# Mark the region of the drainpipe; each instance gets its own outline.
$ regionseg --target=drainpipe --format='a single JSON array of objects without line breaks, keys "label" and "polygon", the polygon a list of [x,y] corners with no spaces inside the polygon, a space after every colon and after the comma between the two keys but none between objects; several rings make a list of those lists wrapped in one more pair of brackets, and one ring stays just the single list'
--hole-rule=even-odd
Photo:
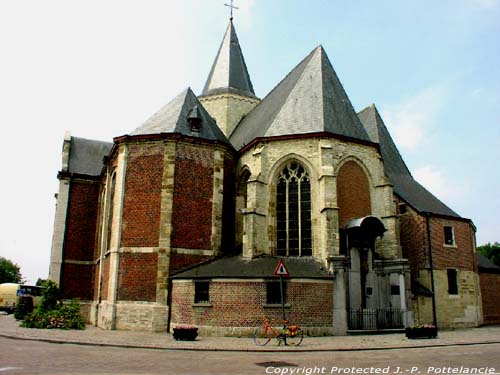
[{"label": "drainpipe", "polygon": [[427,237],[428,247],[428,251],[430,271],[431,282],[432,300],[433,323],[436,328],[437,333],[437,320],[436,307],[435,292],[435,288],[433,270],[432,246],[432,244],[430,222],[431,212],[425,212],[426,220]]}]

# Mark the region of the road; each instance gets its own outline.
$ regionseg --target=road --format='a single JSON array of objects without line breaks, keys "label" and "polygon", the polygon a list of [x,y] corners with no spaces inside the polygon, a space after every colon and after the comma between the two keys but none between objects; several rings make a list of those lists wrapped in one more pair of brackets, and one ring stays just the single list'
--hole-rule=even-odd
[{"label": "road", "polygon": [[0,374],[12,375],[17,374],[116,374],[124,375],[133,374],[173,374],[177,375],[192,374],[238,374],[261,375],[269,374],[290,375],[333,374],[333,375],[358,374],[423,375],[462,374],[466,372],[478,371],[482,374],[500,373],[500,344],[405,349],[331,352],[287,353],[210,352],[165,350],[133,349],[65,344],[58,344],[0,338]]}]

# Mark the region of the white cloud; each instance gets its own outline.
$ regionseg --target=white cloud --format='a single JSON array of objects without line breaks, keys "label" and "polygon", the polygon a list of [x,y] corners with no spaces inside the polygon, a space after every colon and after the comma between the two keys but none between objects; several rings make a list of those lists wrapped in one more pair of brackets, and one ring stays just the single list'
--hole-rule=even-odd
[{"label": "white cloud", "polygon": [[440,199],[446,202],[452,202],[461,198],[467,194],[469,188],[465,183],[457,184],[456,181],[451,182],[447,175],[438,168],[432,165],[427,165],[417,168],[412,171],[414,178],[426,188]]},{"label": "white cloud", "polygon": [[382,110],[382,117],[390,129],[395,139],[396,144],[406,150],[410,151],[415,150],[424,139],[427,132],[432,125],[437,114],[444,105],[448,96],[448,89],[446,84],[438,84],[421,92],[402,103]]},{"label": "white cloud", "polygon": [[473,3],[478,6],[484,9],[491,9],[499,5],[500,4],[500,0],[472,0]]}]

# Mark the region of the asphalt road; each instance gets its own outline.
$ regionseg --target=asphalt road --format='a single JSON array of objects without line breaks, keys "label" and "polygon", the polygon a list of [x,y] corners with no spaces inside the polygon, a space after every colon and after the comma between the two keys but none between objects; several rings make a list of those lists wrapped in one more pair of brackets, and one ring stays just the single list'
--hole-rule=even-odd
[{"label": "asphalt road", "polygon": [[0,338],[0,374],[12,375],[17,374],[172,374],[180,375],[189,374],[242,374],[261,375],[268,374],[291,375],[330,374],[337,375],[356,374],[425,375],[430,374],[434,375],[451,374],[455,375],[476,373],[485,374],[500,374],[500,344],[491,344],[430,348],[332,352],[284,353],[213,352],[135,349],[48,343]]}]

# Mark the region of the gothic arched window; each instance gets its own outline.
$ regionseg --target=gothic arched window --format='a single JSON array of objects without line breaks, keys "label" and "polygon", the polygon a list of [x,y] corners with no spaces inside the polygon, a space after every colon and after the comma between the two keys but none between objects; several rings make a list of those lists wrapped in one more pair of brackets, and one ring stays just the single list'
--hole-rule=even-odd
[{"label": "gothic arched window", "polygon": [[296,162],[289,162],[281,172],[278,178],[277,189],[276,209],[277,219],[277,255],[290,256],[312,256],[311,205],[311,196],[310,179],[304,168]]}]

